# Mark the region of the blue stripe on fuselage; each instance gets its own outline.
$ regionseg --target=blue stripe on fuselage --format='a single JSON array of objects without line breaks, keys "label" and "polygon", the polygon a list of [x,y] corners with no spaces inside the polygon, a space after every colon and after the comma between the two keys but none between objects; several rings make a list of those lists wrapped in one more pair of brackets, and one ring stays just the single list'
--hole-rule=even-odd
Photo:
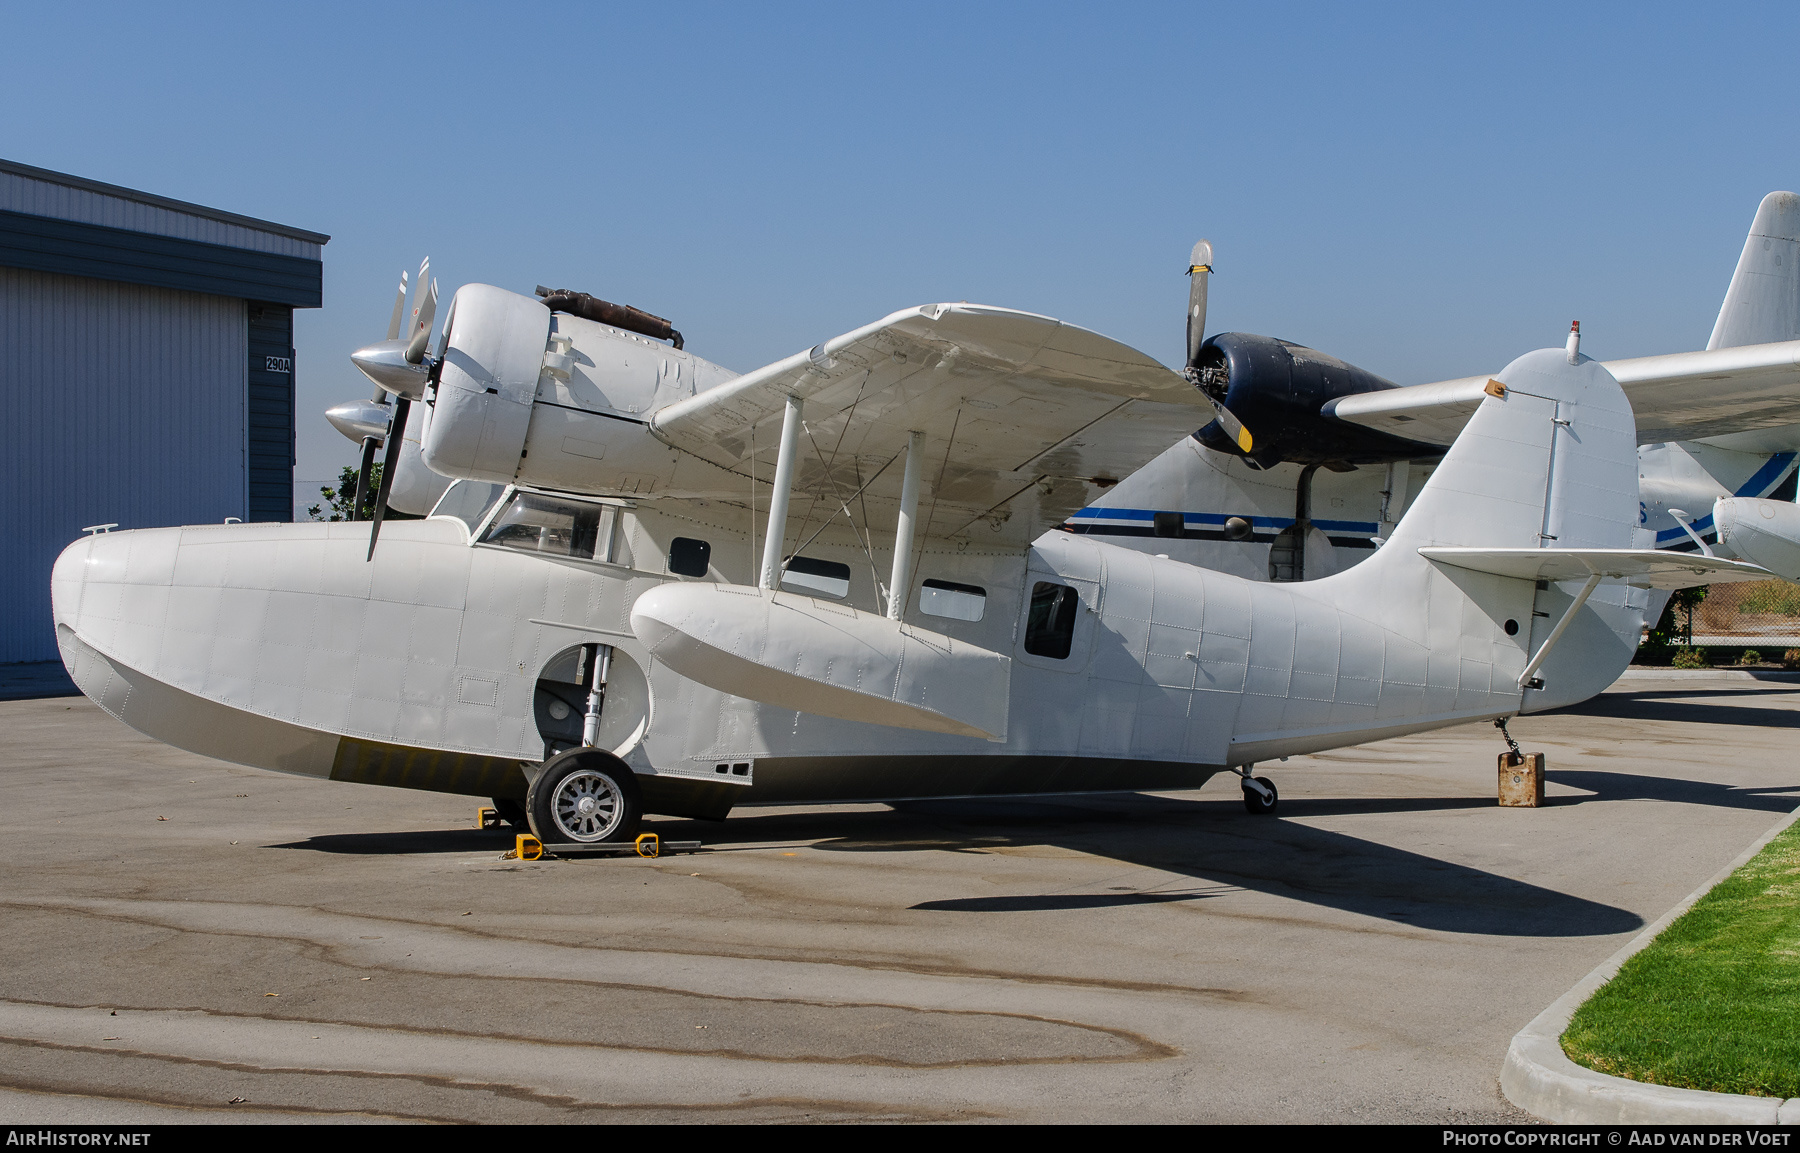
[{"label": "blue stripe on fuselage", "polygon": [[[1738,497],[1754,496],[1761,497],[1777,486],[1796,457],[1795,453],[1776,453],[1732,495]],[[1692,548],[1692,543],[1687,534],[1679,525],[1671,529],[1658,531],[1656,538],[1657,547],[1662,547],[1665,542],[1686,543]],[[1710,512],[1691,523],[1695,532],[1704,536],[1706,531],[1712,527],[1712,516]]]},{"label": "blue stripe on fuselage", "polygon": [[[1159,511],[1176,511],[1090,507],[1078,511],[1070,517],[1070,521],[1110,520],[1128,522],[1151,522]],[[1376,522],[1315,519],[1311,523],[1325,532],[1374,533],[1380,528]],[[1233,514],[1200,512],[1183,512],[1184,525],[1221,526]],[[1251,516],[1246,518],[1256,528],[1280,530],[1294,524],[1294,518]]]}]

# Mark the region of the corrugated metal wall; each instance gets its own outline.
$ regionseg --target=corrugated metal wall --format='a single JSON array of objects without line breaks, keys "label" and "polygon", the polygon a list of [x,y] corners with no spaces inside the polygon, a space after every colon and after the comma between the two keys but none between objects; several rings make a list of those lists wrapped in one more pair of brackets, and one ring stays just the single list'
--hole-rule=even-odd
[{"label": "corrugated metal wall", "polygon": [[49,573],[56,556],[85,526],[116,521],[124,528],[215,522],[247,512],[246,419],[248,346],[245,302],[241,300],[0,267],[0,606],[0,663],[57,659],[49,602]]}]

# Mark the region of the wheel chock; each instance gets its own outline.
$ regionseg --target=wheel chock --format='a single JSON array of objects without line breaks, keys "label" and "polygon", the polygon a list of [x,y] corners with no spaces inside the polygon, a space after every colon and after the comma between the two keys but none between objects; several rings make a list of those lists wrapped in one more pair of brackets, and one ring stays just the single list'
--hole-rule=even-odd
[{"label": "wheel chock", "polygon": [[656,833],[646,833],[629,842],[579,843],[557,843],[546,845],[536,837],[528,834],[516,834],[514,849],[504,854],[502,859],[536,860],[558,860],[584,856],[604,856],[627,857],[633,855],[648,859],[654,859],[666,854],[697,853],[704,847],[700,841],[664,841]]},{"label": "wheel chock", "polygon": [[497,810],[491,807],[479,807],[477,815],[477,829],[488,830],[498,828],[501,823]]}]

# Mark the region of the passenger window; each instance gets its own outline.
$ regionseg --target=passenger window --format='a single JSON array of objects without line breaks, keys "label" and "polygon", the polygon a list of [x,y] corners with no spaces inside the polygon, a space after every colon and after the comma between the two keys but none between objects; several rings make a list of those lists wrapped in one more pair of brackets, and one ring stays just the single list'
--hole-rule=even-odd
[{"label": "passenger window", "polygon": [[1024,645],[1026,653],[1056,659],[1067,659],[1071,650],[1079,598],[1074,588],[1047,582],[1037,582],[1032,593]]},{"label": "passenger window", "polygon": [[[533,493],[519,492],[482,535],[479,543],[494,544],[529,552],[582,559],[595,559],[596,545],[609,545],[617,511],[615,507],[575,501]],[[599,559],[609,559],[603,549]]]},{"label": "passenger window", "polygon": [[920,596],[920,611],[924,614],[965,621],[976,622],[982,619],[985,607],[985,589],[981,587],[934,579],[923,580]]},{"label": "passenger window", "polygon": [[429,514],[434,517],[444,516],[459,519],[472,534],[501,495],[503,485],[466,480],[457,480],[451,484]]},{"label": "passenger window", "polygon": [[780,583],[783,587],[819,593],[840,600],[848,595],[850,582],[850,567],[845,564],[820,560],[803,556],[788,557]]},{"label": "passenger window", "polygon": [[668,569],[673,574],[695,577],[704,577],[708,574],[710,559],[710,543],[704,540],[676,537],[671,543],[668,559]]}]

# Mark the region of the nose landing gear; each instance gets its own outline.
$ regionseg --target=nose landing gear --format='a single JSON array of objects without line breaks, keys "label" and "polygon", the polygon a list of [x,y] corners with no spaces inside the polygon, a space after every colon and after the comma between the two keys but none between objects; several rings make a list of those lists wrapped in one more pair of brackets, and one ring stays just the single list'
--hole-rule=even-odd
[{"label": "nose landing gear", "polygon": [[1279,803],[1278,791],[1272,781],[1265,777],[1254,777],[1250,775],[1253,765],[1235,766],[1233,770],[1240,775],[1244,806],[1252,815],[1263,815],[1275,813]]}]

